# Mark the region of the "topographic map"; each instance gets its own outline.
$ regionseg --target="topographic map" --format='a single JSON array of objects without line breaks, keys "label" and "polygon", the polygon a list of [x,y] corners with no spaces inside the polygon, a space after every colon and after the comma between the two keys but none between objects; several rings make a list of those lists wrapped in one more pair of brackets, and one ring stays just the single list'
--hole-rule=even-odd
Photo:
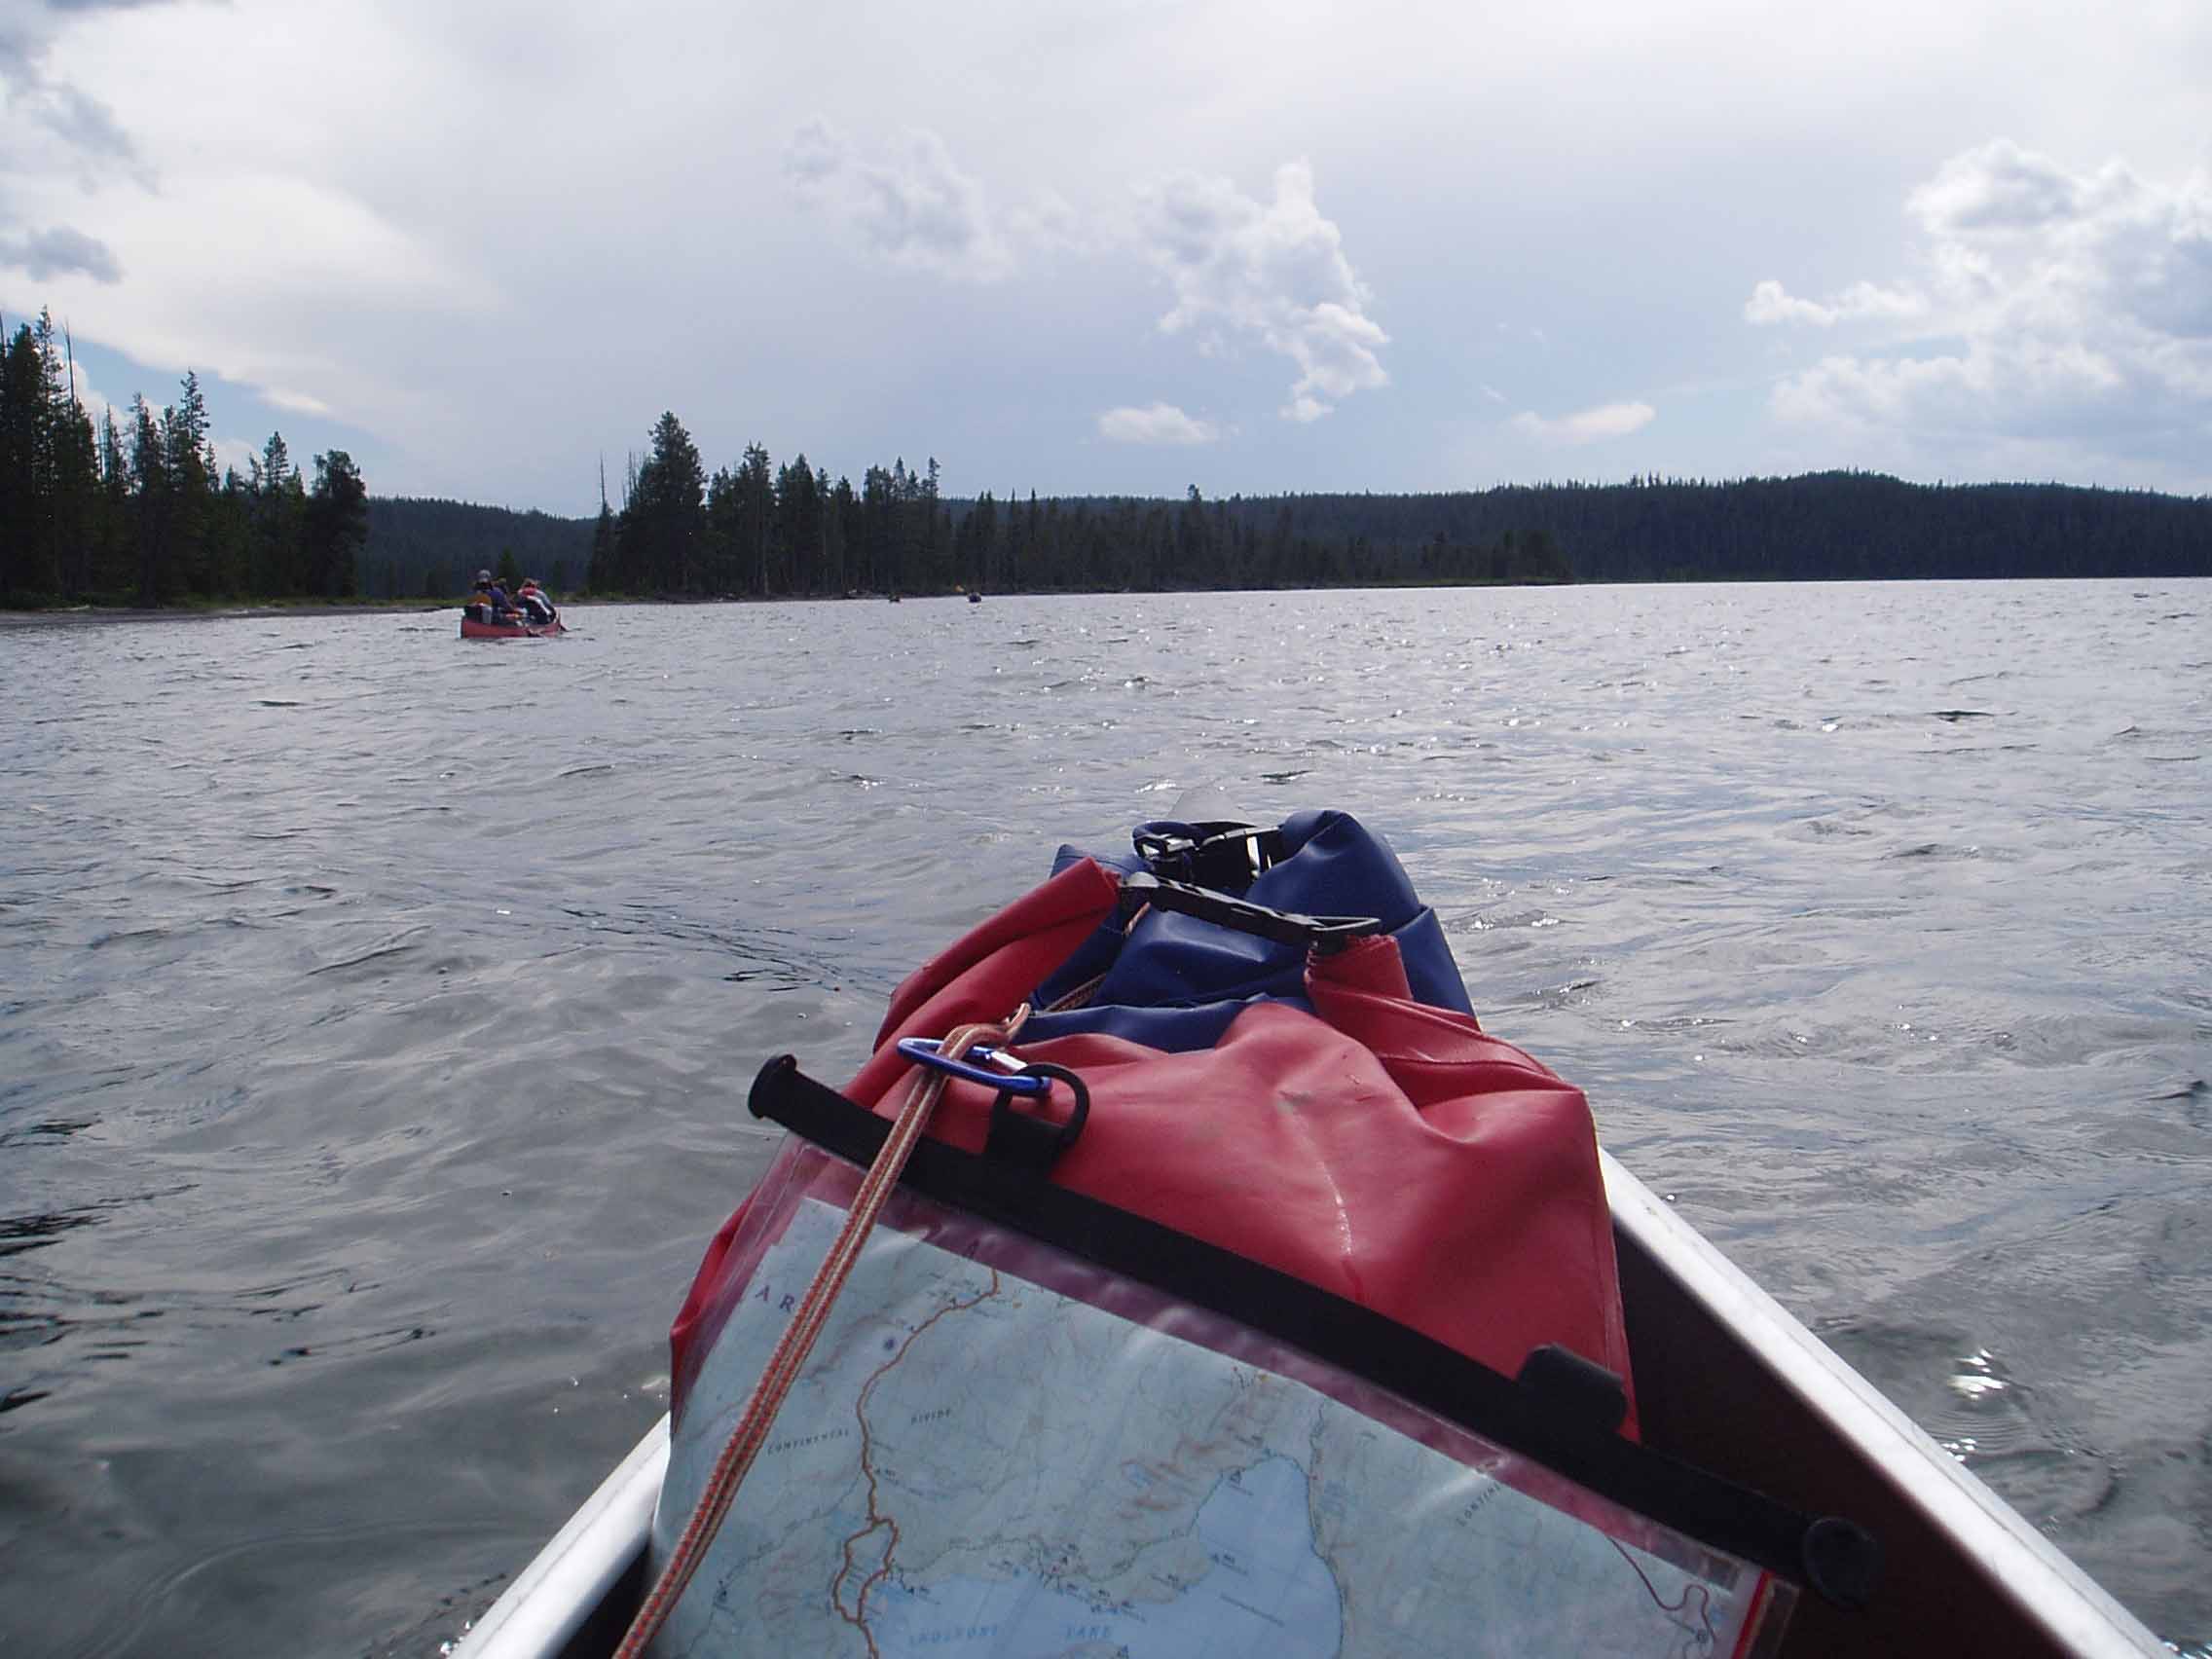
[{"label": "topographic map", "polygon": [[[1699,1555],[1702,1573],[1674,1565],[1297,1382],[1078,1301],[914,1236],[877,1230],[702,1567],[654,1651],[686,1654],[1191,1656],[1713,1654],[1735,1653],[1762,1577],[1755,1569]],[[780,1241],[767,1246],[690,1396],[654,1529],[656,1562],[687,1516],[709,1467],[844,1214],[802,1198]]]}]

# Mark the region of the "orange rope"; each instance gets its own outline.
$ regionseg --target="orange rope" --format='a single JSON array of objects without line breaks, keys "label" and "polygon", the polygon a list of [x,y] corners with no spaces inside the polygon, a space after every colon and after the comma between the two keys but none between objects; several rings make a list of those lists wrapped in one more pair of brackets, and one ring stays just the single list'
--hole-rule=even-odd
[{"label": "orange rope", "polygon": [[[899,1177],[944,1090],[948,1075],[926,1067],[914,1078],[886,1141],[857,1191],[846,1220],[766,1364],[665,1567],[645,1599],[617,1652],[617,1659],[638,1659],[664,1624],[703,1560],[826,1321]],[[1028,1015],[1026,1005],[1002,1026],[977,1024],[959,1028],[944,1038],[941,1052],[963,1056],[977,1044],[1008,1045]]]}]

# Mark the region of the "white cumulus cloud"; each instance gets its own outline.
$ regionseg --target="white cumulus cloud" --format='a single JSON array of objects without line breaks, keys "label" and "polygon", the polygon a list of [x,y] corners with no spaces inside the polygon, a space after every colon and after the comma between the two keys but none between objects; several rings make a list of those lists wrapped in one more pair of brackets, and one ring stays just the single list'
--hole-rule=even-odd
[{"label": "white cumulus cloud", "polygon": [[1277,168],[1272,203],[1247,196],[1228,179],[1184,172],[1140,190],[1138,234],[1148,258],[1169,282],[1176,303],[1159,323],[1163,332],[1200,331],[1201,350],[1218,349],[1224,336],[1250,336],[1292,360],[1300,372],[1282,415],[1297,422],[1316,421],[1352,393],[1389,384],[1378,353],[1389,337],[1365,312],[1371,296],[1345,253],[1340,228],[1318,210],[1310,166],[1300,160]]},{"label": "white cumulus cloud", "polygon": [[1648,424],[1656,416],[1655,408],[1644,402],[1627,401],[1603,405],[1560,418],[1544,418],[1527,410],[1513,417],[1513,426],[1541,443],[1573,447],[1627,436]]},{"label": "white cumulus cloud", "polygon": [[1769,279],[1757,283],[1743,312],[1747,320],[1756,324],[1802,322],[1828,328],[1841,322],[1869,319],[1909,319],[1925,314],[1929,304],[1923,295],[1904,288],[1883,288],[1871,282],[1858,282],[1825,303],[1790,296],[1781,282]]},{"label": "white cumulus cloud", "polygon": [[2028,233],[2078,218],[2092,210],[2097,198],[2125,183],[2124,171],[2110,164],[2100,174],[2086,178],[2071,174],[2055,163],[2003,138],[1948,159],[1932,178],[1909,195],[1906,207],[1931,235],[1949,238]]},{"label": "white cumulus cloud", "polygon": [[1133,444],[1197,446],[1216,442],[1222,434],[1216,423],[1189,416],[1181,408],[1161,401],[1141,407],[1124,406],[1108,410],[1097,416],[1098,434],[1111,441]]},{"label": "white cumulus cloud", "polygon": [[1901,441],[1978,442],[1988,447],[2074,438],[2147,454],[2184,455],[2212,437],[2212,177],[2201,171],[2171,184],[2147,180],[2117,161],[2083,172],[2001,138],[1952,157],[1906,198],[1917,276],[1887,285],[1862,281],[1825,303],[1792,298],[1777,280],[1757,283],[1744,311],[1752,324],[1874,325],[1877,336],[1857,350],[1830,353],[1781,380],[1770,397],[1771,412],[1791,423],[1886,433]]}]

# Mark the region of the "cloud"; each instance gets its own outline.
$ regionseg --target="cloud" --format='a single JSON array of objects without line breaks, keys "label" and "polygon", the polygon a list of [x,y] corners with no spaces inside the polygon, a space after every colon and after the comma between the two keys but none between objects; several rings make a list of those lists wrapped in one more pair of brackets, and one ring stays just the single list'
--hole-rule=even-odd
[{"label": "cloud", "polygon": [[1547,419],[1527,411],[1513,417],[1512,425],[1530,437],[1545,444],[1575,447],[1633,434],[1655,419],[1656,409],[1643,402],[1615,402],[1556,419]]},{"label": "cloud", "polygon": [[[1014,253],[1004,236],[992,226],[982,184],[960,169],[942,139],[928,129],[910,129],[883,159],[866,159],[829,123],[818,119],[801,127],[786,147],[785,174],[804,200],[822,206],[878,255],[892,263],[959,280],[992,282],[1009,276],[1014,267]],[[1039,212],[1043,223],[1055,228],[1062,222],[1058,203],[1048,203]]]},{"label": "cloud", "polygon": [[[545,10],[517,31],[512,7],[0,3],[0,239],[18,258],[56,227],[96,239],[123,272],[103,283],[90,255],[43,279],[0,266],[8,313],[66,313],[111,384],[169,396],[186,363],[222,380],[216,428],[350,448],[381,491],[479,496],[591,512],[603,449],[613,465],[664,407],[679,410],[712,464],[755,438],[845,470],[935,452],[955,490],[1181,491],[1196,461],[1215,490],[1433,488],[1541,460],[1617,457],[1713,476],[1880,461],[1917,476],[1967,476],[1946,431],[2092,429],[2110,439],[2052,444],[2032,475],[2212,489],[2203,402],[2187,402],[2212,284],[2172,208],[2203,148],[2204,4],[2160,0],[2120,30],[2085,10],[2023,30],[1996,0],[1939,9],[1903,60],[1883,44],[1919,25],[1902,0],[1746,36],[1740,0],[1694,0],[1690,18],[1612,7],[1602,41],[1567,8],[1378,8],[1352,28],[1327,8],[1111,0],[1103,9],[940,8],[919,75],[915,35],[852,3],[757,12],[682,0]],[[1106,437],[1100,415],[1161,398],[1219,434],[1202,447]],[[1608,445],[1576,413],[1624,398],[1666,399],[1665,418]],[[2193,429],[2194,461],[2110,466],[2136,417],[2159,419],[2161,454]],[[101,115],[162,177],[144,191]],[[1955,152],[2003,131],[2044,151]],[[1650,86],[1672,73],[1692,92],[1650,107]],[[1646,114],[1631,146],[1614,143],[1623,108]]]},{"label": "cloud", "polygon": [[241,478],[251,478],[253,464],[262,456],[262,446],[246,439],[232,437],[212,437],[209,444],[214,453],[218,476],[226,470],[236,471]]},{"label": "cloud", "polygon": [[[1248,336],[1292,360],[1300,373],[1280,413],[1294,423],[1316,422],[1351,393],[1389,384],[1378,354],[1389,338],[1365,311],[1371,296],[1343,251],[1341,231],[1316,207],[1311,170],[1303,161],[1278,167],[1270,203],[1245,195],[1229,179],[1183,172],[1139,189],[1133,225],[1091,223],[1063,197],[1049,191],[1004,212],[993,212],[983,184],[961,169],[944,141],[931,130],[910,130],[887,153],[869,157],[825,119],[800,126],[785,148],[784,173],[795,192],[889,263],[961,280],[991,283],[1011,276],[1045,253],[1074,249],[1136,254],[1168,278],[1175,304],[1158,322],[1163,334],[1193,333],[1201,355],[1221,355],[1235,337]],[[1108,411],[1118,442],[1204,442],[1217,435],[1201,422],[1206,437],[1124,436],[1124,432],[1152,431],[1161,407]]]},{"label": "cloud", "polygon": [[1214,443],[1222,433],[1213,422],[1193,418],[1174,405],[1157,402],[1141,408],[1126,406],[1110,409],[1097,416],[1098,434],[1111,441],[1130,444],[1194,446]]},{"label": "cloud", "polygon": [[277,387],[264,387],[261,391],[264,401],[281,411],[316,416],[327,416],[333,412],[328,404],[312,394]]},{"label": "cloud", "polygon": [[136,165],[139,161],[137,146],[105,104],[72,87],[49,84],[31,88],[17,100],[20,108],[71,149],[88,158]]},{"label": "cloud", "polygon": [[2137,449],[2179,451],[2202,442],[2212,419],[2212,177],[2200,172],[2171,185],[2145,180],[2116,161],[2083,173],[2001,138],[1952,157],[1905,199],[1920,276],[1889,286],[1861,281],[1829,303],[1794,299],[1775,280],[1756,284],[1743,313],[1752,323],[1879,324],[1879,337],[1859,350],[1828,354],[1778,383],[1769,409],[1784,422],[1920,440],[1977,443],[2079,439],[2101,446],[2120,431],[2133,432]]},{"label": "cloud", "polygon": [[0,87],[8,91],[7,114],[22,118],[57,138],[81,161],[106,161],[128,165],[143,184],[152,184],[152,172],[142,165],[137,146],[105,103],[72,85],[50,78],[47,66],[54,41],[73,21],[100,12],[137,10],[172,0],[10,0],[0,18]]},{"label": "cloud", "polygon": [[101,240],[68,227],[58,227],[18,235],[0,235],[0,266],[21,268],[35,280],[43,282],[60,274],[80,273],[99,282],[113,284],[122,278],[122,270],[112,251]]},{"label": "cloud", "polygon": [[[179,172],[170,191],[152,196],[125,189],[97,203],[139,267],[187,272],[201,315],[145,304],[146,270],[122,282],[112,306],[60,288],[56,301],[70,307],[87,336],[150,367],[180,373],[187,365],[253,393],[288,415],[418,423],[419,338],[498,317],[502,295],[418,227],[338,187],[276,174]],[[341,353],[330,330],[362,314],[404,318],[417,340],[398,339],[387,351]],[[224,259],[208,265],[198,250],[223,248]]]},{"label": "cloud", "polygon": [[63,26],[62,9],[40,4],[40,0],[12,0],[6,11],[0,14],[0,83],[18,91],[40,82],[52,41]]},{"label": "cloud", "polygon": [[2119,182],[2120,175],[2110,166],[2096,180],[2072,176],[2052,162],[2003,138],[1946,160],[1935,177],[1909,194],[1906,207],[1931,235],[1951,238],[2029,232],[2081,217],[2103,187]]},{"label": "cloud", "polygon": [[1778,280],[1759,281],[1744,309],[1745,319],[1755,324],[1801,322],[1828,328],[1840,322],[1876,318],[1908,319],[1923,315],[1929,307],[1923,295],[1904,289],[1884,289],[1870,282],[1858,282],[1828,302],[1816,302],[1790,296]]},{"label": "cloud", "polygon": [[[96,434],[105,411],[116,406],[108,396],[94,386],[92,374],[86,362],[80,359],[64,371],[73,379],[73,390],[79,406],[92,421]],[[121,407],[129,406],[127,398]]]},{"label": "cloud", "polygon": [[1014,207],[1007,215],[1009,239],[1023,249],[1051,250],[1081,250],[1092,243],[1083,219],[1074,205],[1056,192],[1043,191],[1025,204]]},{"label": "cloud", "polygon": [[[1389,338],[1364,310],[1371,297],[1344,252],[1341,232],[1317,209],[1311,168],[1302,160],[1277,168],[1272,203],[1244,195],[1228,179],[1185,172],[1141,190],[1138,234],[1147,256],[1171,285],[1176,304],[1159,322],[1163,333],[1213,330],[1252,336],[1296,363],[1300,373],[1282,416],[1299,423],[1318,420],[1350,394],[1389,384],[1377,352]],[[1201,350],[1220,346],[1219,334],[1201,337]]]}]

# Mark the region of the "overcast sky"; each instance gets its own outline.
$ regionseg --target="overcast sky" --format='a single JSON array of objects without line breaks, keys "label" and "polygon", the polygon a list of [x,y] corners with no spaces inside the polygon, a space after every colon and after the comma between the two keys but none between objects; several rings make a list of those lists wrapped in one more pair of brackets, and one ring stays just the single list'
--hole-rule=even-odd
[{"label": "overcast sky", "polygon": [[1433,4],[1161,0],[552,4],[541,0],[0,0],[0,314],[9,330],[43,304],[73,331],[81,380],[100,401],[168,403],[187,366],[201,374],[226,458],[282,431],[296,458],[343,446],[379,495],[433,495],[584,514],[670,408],[715,468],[755,441],[841,474],[936,456],[951,495],[1447,490],[1646,473],[1722,478],[1858,465],[1925,480],[2039,479],[2212,493],[2212,4],[2205,0],[1869,0],[1820,7],[1736,0],[1469,0]]}]

